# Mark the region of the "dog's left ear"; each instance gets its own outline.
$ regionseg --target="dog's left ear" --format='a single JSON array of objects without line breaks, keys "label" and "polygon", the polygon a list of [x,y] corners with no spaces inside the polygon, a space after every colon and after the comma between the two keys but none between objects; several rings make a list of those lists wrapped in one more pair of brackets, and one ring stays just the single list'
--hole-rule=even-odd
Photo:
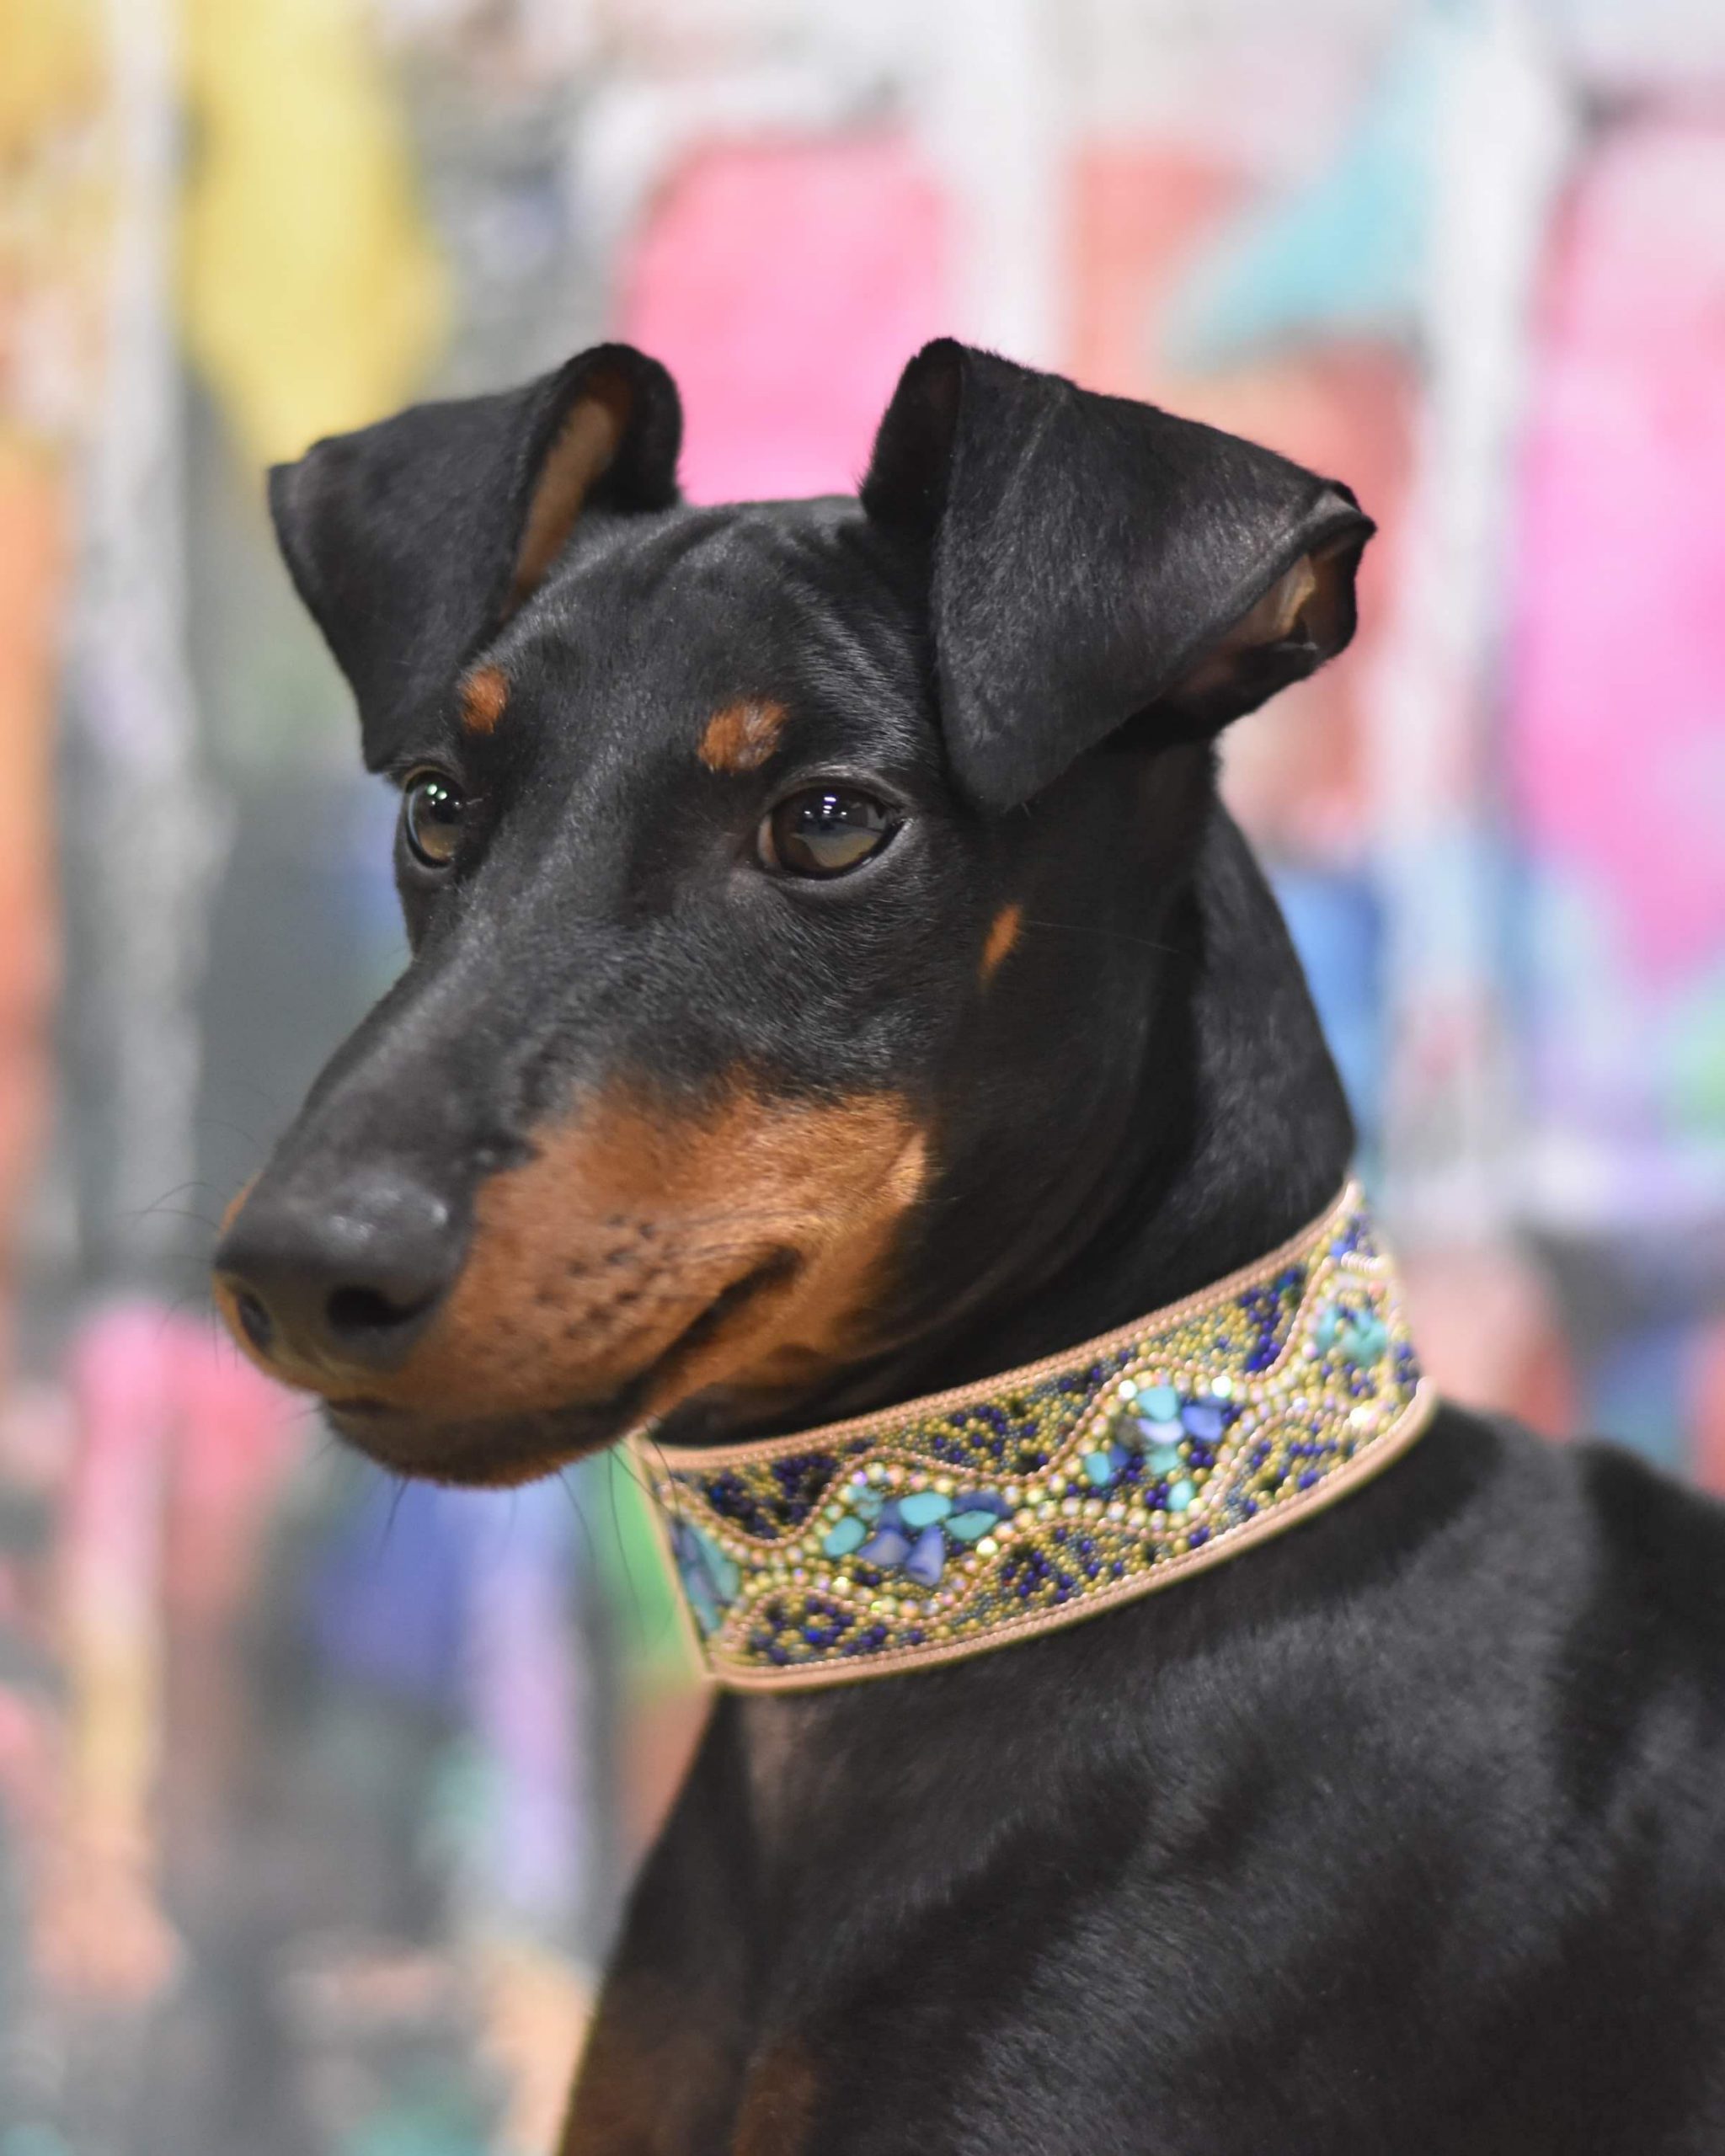
[{"label": "dog's left ear", "polygon": [[984,808],[999,810],[1028,800],[1076,757],[1134,720],[1146,741],[1206,737],[1343,649],[1354,631],[1354,569],[1374,527],[1348,490],[1256,446],[1144,404],[1081,391],[1070,382],[943,339],[926,347],[907,366],[881,425],[861,498],[872,519],[927,548],[931,622],[947,751],[959,786]]},{"label": "dog's left ear", "polygon": [[612,344],[591,348],[553,372],[507,392],[414,407],[371,427],[318,442],[298,462],[271,470],[269,497],[280,544],[298,590],[354,689],[360,712],[366,760],[373,770],[387,765],[417,720],[436,702],[451,698],[462,667],[542,582],[584,510],[654,511],[675,503],[681,418],[676,388],[664,367],[632,347]]}]

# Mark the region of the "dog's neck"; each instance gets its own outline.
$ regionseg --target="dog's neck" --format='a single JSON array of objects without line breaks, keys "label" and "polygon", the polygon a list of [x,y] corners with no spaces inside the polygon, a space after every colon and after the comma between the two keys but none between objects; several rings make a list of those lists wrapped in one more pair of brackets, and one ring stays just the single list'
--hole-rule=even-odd
[{"label": "dog's neck", "polygon": [[930,1391],[1051,1353],[1191,1294],[1267,1253],[1311,1220],[1333,1197],[1348,1170],[1355,1141],[1351,1114],[1279,908],[1238,828],[1219,803],[1213,808],[1187,893],[1167,926],[1171,950],[1146,988],[1152,1004],[1135,1085],[1114,1143],[1093,1145],[1072,1175],[1081,1235],[1052,1272],[1032,1277],[931,1355],[915,1389]]},{"label": "dog's neck", "polygon": [[[1058,1179],[1027,1220],[980,1213],[999,1188],[1026,1179],[1065,1126],[1060,1111],[978,1154],[972,1190],[937,1193],[929,1239],[905,1286],[905,1303],[921,1315],[895,1350],[852,1368],[787,1408],[748,1417],[676,1418],[665,1434],[681,1443],[775,1433],[896,1404],[1049,1356],[1196,1291],[1274,1249],[1318,1214],[1343,1182],[1354,1143],[1350,1113],[1278,905],[1244,840],[1220,803],[1211,804],[1188,879],[1170,905],[1134,982],[1138,1056],[1060,1158]],[[1097,1012],[1097,1024],[1121,1022],[1119,1011]]]},{"label": "dog's neck", "polygon": [[[998,1649],[1124,1606],[1281,1532],[1381,1472],[1423,1430],[1432,1410],[1395,1283],[1356,1183],[1343,1187],[1352,1133],[1344,1100],[1280,916],[1238,833],[1220,811],[1201,844],[1194,882],[1162,913],[1149,1004],[1124,1022],[1140,1059],[1130,1101],[1114,1102],[1107,1081],[1087,1086],[1099,1114],[1039,1177],[1028,1149],[1014,1299],[1000,1297],[871,1380],[886,1400],[713,1444],[660,1424],[642,1462],[710,1672],[729,1688],[806,1691],[914,1668],[975,1663]],[[1036,1207],[1071,1178],[1075,1205]],[[979,1116],[970,1135],[1001,1143]],[[1083,1099],[1088,1066],[1067,1097]]]}]

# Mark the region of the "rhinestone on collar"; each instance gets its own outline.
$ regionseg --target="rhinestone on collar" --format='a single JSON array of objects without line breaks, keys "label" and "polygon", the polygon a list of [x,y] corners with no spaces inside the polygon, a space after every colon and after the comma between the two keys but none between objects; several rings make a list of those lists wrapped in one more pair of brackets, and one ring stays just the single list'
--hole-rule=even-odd
[{"label": "rhinestone on collar", "polygon": [[1178,1304],[1036,1364],[886,1411],[785,1438],[711,1449],[659,1447],[645,1430],[634,1441],[702,1659],[712,1678],[734,1689],[797,1688],[836,1683],[969,1657],[1092,1614],[1215,1563],[1334,1501],[1387,1465],[1419,1434],[1436,1402],[1412,1349],[1393,1267],[1376,1241],[1361,1190],[1351,1181],[1322,1218],[1268,1257]]}]

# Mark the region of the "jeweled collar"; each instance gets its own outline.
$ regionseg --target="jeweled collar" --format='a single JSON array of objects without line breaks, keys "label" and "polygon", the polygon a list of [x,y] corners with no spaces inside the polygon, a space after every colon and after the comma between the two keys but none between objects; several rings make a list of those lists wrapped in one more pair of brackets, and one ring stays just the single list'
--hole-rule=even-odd
[{"label": "jeweled collar", "polygon": [[1391,1461],[1423,1428],[1435,1399],[1413,1356],[1391,1262],[1377,1245],[1360,1188],[1351,1181],[1320,1219],[1259,1262],[1176,1305],[1060,1355],[979,1383],[790,1437],[714,1449],[660,1447],[638,1432],[638,1449],[702,1657],[713,1678],[734,1689],[796,1688],[836,1683],[969,1657],[1087,1616],[1215,1564],[1333,1502]]}]

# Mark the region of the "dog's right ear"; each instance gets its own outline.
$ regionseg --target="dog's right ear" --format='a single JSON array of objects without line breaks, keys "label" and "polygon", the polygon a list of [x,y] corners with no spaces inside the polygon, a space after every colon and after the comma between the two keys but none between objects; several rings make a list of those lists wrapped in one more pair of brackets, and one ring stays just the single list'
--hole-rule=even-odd
[{"label": "dog's right ear", "polygon": [[1204,739],[1342,650],[1354,631],[1354,569],[1373,527],[1348,490],[1257,446],[1130,400],[1103,395],[943,339],[910,361],[882,423],[861,499],[873,521],[916,547],[924,562],[942,728],[952,771],[964,794],[994,813],[1027,801],[1081,754],[1127,728],[1146,744]]},{"label": "dog's right ear", "polygon": [[374,771],[389,765],[419,715],[449,696],[465,664],[531,595],[548,571],[584,509],[654,511],[675,503],[682,414],[674,382],[660,365],[626,344],[592,347],[556,371],[506,393],[417,406],[364,430],[319,441],[299,462],[270,472],[270,501],[278,540],[296,585],[354,690],[360,712],[366,761]]}]

